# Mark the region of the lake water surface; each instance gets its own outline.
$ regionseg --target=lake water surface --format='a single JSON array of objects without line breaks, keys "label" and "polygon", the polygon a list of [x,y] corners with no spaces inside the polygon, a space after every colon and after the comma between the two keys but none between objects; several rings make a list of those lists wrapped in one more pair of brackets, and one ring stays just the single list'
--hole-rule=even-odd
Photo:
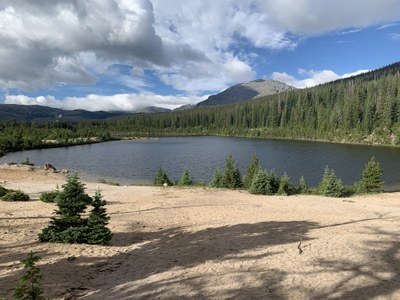
[{"label": "lake water surface", "polygon": [[256,154],[262,163],[263,167],[269,170],[274,169],[278,175],[282,175],[285,170],[296,185],[302,174],[310,186],[316,186],[320,180],[326,165],[333,169],[345,184],[351,184],[356,180],[360,179],[363,167],[373,155],[380,163],[384,171],[385,190],[400,190],[400,148],[356,145],[348,145],[312,142],[283,140],[273,140],[219,137],[174,137],[148,140],[140,140],[118,141],[96,144],[60,148],[26,151],[12,153],[0,158],[0,163],[13,162],[20,163],[28,157],[30,161],[38,165],[42,165],[47,162],[51,163],[57,168],[65,168],[79,172],[81,178],[94,181],[101,179],[118,182],[122,184],[145,183],[152,181],[158,168],[162,166],[172,180],[178,180],[181,176],[185,165],[189,170],[192,178],[198,181],[209,182],[216,168],[224,169],[226,155],[231,152],[243,175],[251,158],[252,154]]}]

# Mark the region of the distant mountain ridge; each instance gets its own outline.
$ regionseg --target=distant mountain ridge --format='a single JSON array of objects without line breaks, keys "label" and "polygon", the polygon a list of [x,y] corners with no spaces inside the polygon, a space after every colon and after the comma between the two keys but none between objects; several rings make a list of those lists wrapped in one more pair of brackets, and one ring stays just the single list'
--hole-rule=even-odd
[{"label": "distant mountain ridge", "polygon": [[200,102],[196,105],[198,107],[203,106],[220,105],[224,105],[255,98],[279,93],[294,89],[294,88],[282,82],[270,79],[260,79],[252,81],[238,84],[228,88],[218,94],[212,95],[205,100]]},{"label": "distant mountain ridge", "polygon": [[35,105],[2,104],[0,104],[0,123],[11,121],[24,122],[49,122],[53,121],[70,122],[90,121],[91,120],[96,121],[122,117],[135,114],[144,114],[168,112],[171,110],[168,109],[151,106],[132,112],[125,112],[89,111],[80,109],[74,110],[67,110],[43,106]]}]

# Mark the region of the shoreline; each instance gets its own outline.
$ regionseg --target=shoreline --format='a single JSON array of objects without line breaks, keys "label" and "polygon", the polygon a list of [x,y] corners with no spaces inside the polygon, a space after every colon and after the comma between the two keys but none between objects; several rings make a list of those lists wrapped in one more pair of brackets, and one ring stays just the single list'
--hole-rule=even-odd
[{"label": "shoreline", "polygon": [[[345,198],[330,198],[312,195],[280,196],[251,196],[248,192],[203,188],[157,187],[151,186],[114,186],[84,181],[88,195],[92,196],[99,188],[108,204],[106,208],[110,218],[109,228],[115,234],[109,244],[102,246],[37,243],[37,235],[53,215],[55,204],[38,201],[41,192],[53,190],[65,183],[65,176],[42,170],[31,171],[29,167],[1,167],[0,169],[0,183],[9,188],[20,189],[29,194],[32,200],[25,202],[0,202],[0,227],[2,232],[0,250],[0,297],[10,298],[22,272],[21,260],[32,250],[43,258],[38,263],[44,277],[42,285],[47,296],[53,299],[89,299],[108,298],[163,299],[192,298],[223,299],[230,298],[249,299],[282,298],[286,299],[339,298],[365,299],[372,296],[395,299],[400,297],[398,243],[398,221],[400,217],[400,193],[386,193]],[[298,247],[304,251],[300,255]]]}]

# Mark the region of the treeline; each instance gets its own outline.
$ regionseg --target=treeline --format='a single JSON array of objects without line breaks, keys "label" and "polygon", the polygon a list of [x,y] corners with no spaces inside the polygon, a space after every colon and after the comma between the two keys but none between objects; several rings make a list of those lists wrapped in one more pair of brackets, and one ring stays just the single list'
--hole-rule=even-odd
[{"label": "treeline", "polygon": [[73,145],[111,140],[111,137],[107,130],[102,130],[102,125],[93,123],[68,124],[57,122],[53,122],[45,124],[32,124],[12,122],[8,122],[4,124],[0,124],[0,156],[1,156],[8,152],[63,146]]},{"label": "treeline", "polygon": [[6,152],[111,140],[130,136],[134,137],[143,136],[213,135],[320,140],[338,142],[400,145],[400,62],[383,68],[350,78],[336,81],[311,88],[291,91],[230,105],[205,107],[160,114],[146,115],[138,115],[107,121],[88,121],[77,123],[22,124],[14,122],[0,125],[0,155]]},{"label": "treeline", "polygon": [[341,80],[311,88],[290,91],[232,105],[212,107],[204,107],[188,110],[156,115],[143,115],[107,122],[107,128],[112,132],[129,133],[133,135],[145,135],[149,136],[160,135],[216,134],[237,136],[260,137],[274,137],[363,143],[400,144],[400,62],[387,67],[351,78]]}]

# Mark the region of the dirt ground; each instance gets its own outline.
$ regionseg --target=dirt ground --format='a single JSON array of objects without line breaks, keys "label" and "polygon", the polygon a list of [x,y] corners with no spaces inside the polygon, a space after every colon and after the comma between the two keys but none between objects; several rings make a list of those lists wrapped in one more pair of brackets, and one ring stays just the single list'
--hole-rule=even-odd
[{"label": "dirt ground", "polygon": [[53,190],[65,182],[65,176],[19,166],[0,166],[0,184],[8,188],[20,189],[29,194],[32,200],[28,202],[0,202],[0,297],[10,298],[23,269],[20,261],[32,250],[42,257],[38,264],[44,276],[43,286],[48,297],[56,299],[351,299],[400,299],[400,193],[390,193],[341,199],[312,196],[255,196],[243,191],[233,191],[198,188],[115,186],[86,182],[87,191],[91,196],[99,188],[108,202],[107,211],[111,218],[109,227],[114,234],[109,244],[104,246],[39,243],[36,236],[52,217],[55,205],[38,201],[41,192]]}]

